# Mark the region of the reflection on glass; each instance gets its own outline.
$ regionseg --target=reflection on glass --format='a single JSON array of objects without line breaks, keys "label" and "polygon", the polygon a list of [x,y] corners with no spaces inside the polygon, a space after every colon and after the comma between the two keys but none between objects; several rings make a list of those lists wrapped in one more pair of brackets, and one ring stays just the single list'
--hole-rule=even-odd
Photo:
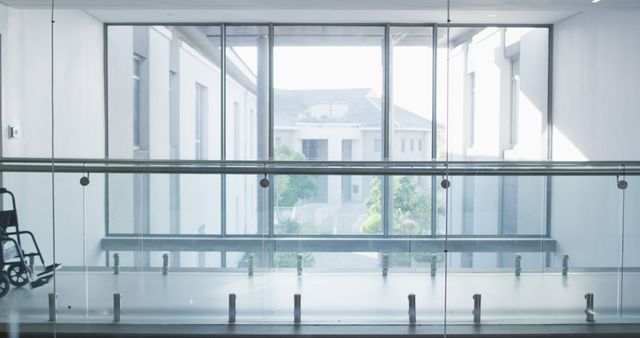
[{"label": "reflection on glass", "polygon": [[[488,235],[505,236],[528,235],[546,235],[546,178],[531,176],[505,176],[501,177],[475,176],[461,176],[459,177],[450,177],[451,185],[449,189],[449,234],[456,235]],[[444,222],[443,215],[439,217],[440,222]],[[439,234],[445,230],[442,226]]]},{"label": "reflection on glass", "polygon": [[109,26],[107,30],[107,59],[109,146],[108,158],[160,159],[186,159],[211,160],[220,158],[220,75],[220,28],[216,26]]},{"label": "reflection on glass", "polygon": [[[444,143],[448,141],[449,160],[540,160],[546,158],[546,140],[544,132],[547,119],[548,71],[548,54],[549,32],[547,28],[513,27],[506,28],[490,27],[453,27],[448,36],[445,28],[438,29],[438,70],[437,119],[444,128],[438,130],[438,159],[444,159]],[[447,37],[450,40],[449,59],[447,61]],[[449,139],[445,141],[445,127]]]}]

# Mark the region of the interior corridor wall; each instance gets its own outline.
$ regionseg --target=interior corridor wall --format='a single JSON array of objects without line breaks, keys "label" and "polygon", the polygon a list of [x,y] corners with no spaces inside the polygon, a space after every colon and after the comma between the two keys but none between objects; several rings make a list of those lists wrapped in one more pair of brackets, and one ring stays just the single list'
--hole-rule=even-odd
[{"label": "interior corridor wall", "polygon": [[[585,12],[556,23],[554,32],[553,141],[553,160],[597,161],[608,160],[639,160],[638,131],[640,119],[640,40],[637,35],[640,30],[640,11],[612,11],[599,13]],[[590,177],[570,178],[553,178],[552,203],[552,237],[558,241],[558,250],[555,263],[561,265],[562,254],[569,254],[571,266],[590,267],[615,267],[620,263],[621,245],[621,191],[617,189],[615,177],[594,178]],[[640,180],[630,179],[629,187],[626,191],[625,230],[625,266],[640,266],[640,247],[632,244],[640,241],[640,210],[636,207],[640,201]]]},{"label": "interior corridor wall", "polygon": [[[6,157],[51,157],[51,103],[50,12],[46,10],[29,10],[8,8],[0,6],[0,33],[2,37],[2,155]],[[102,24],[82,11],[74,10],[58,10],[55,19],[55,54],[54,69],[56,74],[54,83],[55,113],[55,156],[60,158],[69,157],[101,158],[104,154],[103,50],[102,39]],[[83,187],[79,184],[80,174],[56,174],[56,207],[57,261],[67,265],[81,266],[85,260],[88,265],[103,263],[104,259],[99,247],[100,239],[104,234],[104,184],[101,175],[91,175],[91,184],[86,189],[83,202]],[[25,230],[33,231],[48,262],[52,262],[52,229],[51,174],[4,173],[2,185],[16,194],[20,225]],[[17,126],[20,135],[15,138],[8,138],[8,125]],[[86,255],[82,255],[83,236],[86,236]],[[83,203],[85,208],[83,230]]]}]

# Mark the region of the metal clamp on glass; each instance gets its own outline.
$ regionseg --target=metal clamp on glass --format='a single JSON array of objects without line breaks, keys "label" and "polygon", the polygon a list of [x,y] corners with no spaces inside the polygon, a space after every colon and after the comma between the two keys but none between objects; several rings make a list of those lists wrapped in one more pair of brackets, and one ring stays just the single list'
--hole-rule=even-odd
[{"label": "metal clamp on glass", "polygon": [[408,295],[409,309],[408,313],[409,315],[409,323],[411,324],[415,324],[416,322],[416,305],[415,294],[410,294]]},{"label": "metal clamp on glass", "polygon": [[252,254],[250,254],[248,260],[248,276],[253,276],[254,272],[254,255]]},{"label": "metal clamp on glass", "polygon": [[565,276],[567,276],[569,268],[568,269],[568,265],[569,255],[565,255],[567,254],[563,255],[562,275]]},{"label": "metal clamp on glass", "polygon": [[169,256],[166,252],[162,257],[163,261],[163,265],[162,270],[163,275],[167,275],[168,274],[168,270]]},{"label": "metal clamp on glass", "polygon": [[481,321],[481,294],[474,294],[473,297],[474,302],[473,315],[473,319],[474,323],[479,324]]},{"label": "metal clamp on glass", "polygon": [[118,322],[120,322],[121,316],[121,300],[122,298],[120,293],[114,293],[113,298],[113,321],[117,323]]},{"label": "metal clamp on glass", "polygon": [[385,278],[388,274],[389,264],[389,260],[388,253],[387,255],[386,253],[382,255],[382,274]]},{"label": "metal clamp on glass", "polygon": [[299,294],[295,294],[294,297],[294,323],[296,324],[300,324],[301,322],[301,295]]},{"label": "metal clamp on glass", "polygon": [[522,268],[521,267],[521,262],[522,258],[520,254],[516,254],[515,259],[515,274],[516,276],[520,276]]},{"label": "metal clamp on glass", "polygon": [[437,268],[437,256],[436,254],[432,254],[431,257],[431,273],[430,271],[431,277],[435,277],[436,276]]},{"label": "metal clamp on glass", "polygon": [[594,308],[594,294],[592,293],[587,293],[586,295],[585,293],[586,305],[585,313],[586,315],[586,321],[589,322],[593,322],[595,321],[594,316],[595,315]]},{"label": "metal clamp on glass", "polygon": [[236,321],[236,312],[237,314],[236,307],[236,294],[231,293],[230,295],[229,293],[229,319],[229,323],[235,323]]},{"label": "metal clamp on glass", "polygon": [[114,274],[119,274],[120,272],[120,264],[119,255],[118,253],[114,253],[113,256],[114,266],[113,264],[114,270]]},{"label": "metal clamp on glass", "polygon": [[55,293],[49,293],[48,295],[49,315],[49,321],[54,322],[56,321],[57,317],[57,294]]}]

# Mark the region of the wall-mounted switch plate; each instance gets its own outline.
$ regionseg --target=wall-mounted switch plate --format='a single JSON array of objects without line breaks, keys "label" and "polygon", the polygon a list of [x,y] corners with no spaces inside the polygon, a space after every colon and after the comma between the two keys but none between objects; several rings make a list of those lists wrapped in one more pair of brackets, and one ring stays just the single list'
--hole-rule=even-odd
[{"label": "wall-mounted switch plate", "polygon": [[8,128],[8,136],[10,139],[15,138],[19,138],[20,134],[19,128],[17,126],[13,125],[9,125]]}]

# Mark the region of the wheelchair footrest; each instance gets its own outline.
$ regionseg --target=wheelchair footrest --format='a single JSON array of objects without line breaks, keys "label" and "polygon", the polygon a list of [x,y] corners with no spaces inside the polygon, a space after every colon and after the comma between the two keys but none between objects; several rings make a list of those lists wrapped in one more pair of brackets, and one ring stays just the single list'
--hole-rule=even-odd
[{"label": "wheelchair footrest", "polygon": [[41,277],[35,280],[30,283],[30,286],[32,289],[35,288],[48,284],[51,279],[54,276],[50,275],[49,276]]},{"label": "wheelchair footrest", "polygon": [[43,271],[36,275],[38,278],[42,278],[51,276],[55,270],[57,270],[62,266],[60,263],[56,263],[45,267],[45,268]]}]

